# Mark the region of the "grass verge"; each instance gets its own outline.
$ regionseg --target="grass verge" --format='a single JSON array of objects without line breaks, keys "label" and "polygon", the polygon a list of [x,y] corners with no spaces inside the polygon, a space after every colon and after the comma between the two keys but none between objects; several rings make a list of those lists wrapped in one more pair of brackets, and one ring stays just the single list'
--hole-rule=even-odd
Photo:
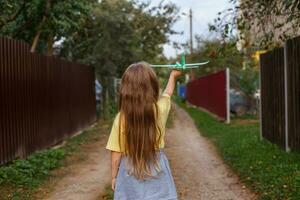
[{"label": "grass verge", "polygon": [[176,116],[176,113],[173,107],[174,106],[172,103],[168,118],[166,124],[166,128],[171,128],[173,126],[174,120]]},{"label": "grass verge", "polygon": [[209,138],[216,146],[226,163],[230,165],[238,174],[243,182],[255,192],[259,195],[259,199],[266,200],[300,200],[300,153],[286,153],[285,151],[265,140],[261,141],[259,139],[259,123],[252,120],[237,118],[238,119],[233,119],[231,124],[226,124],[219,122],[208,114],[198,109],[189,107],[177,100],[177,104],[186,110],[194,120],[197,127],[204,136]]},{"label": "grass verge", "polygon": [[21,159],[16,160],[6,165],[0,167],[0,199],[9,200],[19,200],[33,199],[34,191],[51,176],[51,170],[63,166],[66,159],[68,157],[79,152],[80,152],[80,146],[84,144],[92,142],[99,139],[99,134],[108,130],[101,131],[103,128],[103,124],[97,124],[96,126],[86,129],[81,134],[71,138],[67,139],[65,145],[59,148],[55,149],[48,149],[32,154],[28,158],[23,160]]},{"label": "grass verge", "polygon": [[106,187],[104,195],[102,197],[103,200],[113,200],[114,196],[114,194],[113,190],[112,190],[110,185]]}]

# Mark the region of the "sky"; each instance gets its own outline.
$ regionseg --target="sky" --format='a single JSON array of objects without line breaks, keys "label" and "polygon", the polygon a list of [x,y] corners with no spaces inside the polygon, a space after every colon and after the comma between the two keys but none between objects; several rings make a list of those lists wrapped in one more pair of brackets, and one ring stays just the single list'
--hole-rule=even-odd
[{"label": "sky", "polygon": [[[189,9],[191,8],[193,12],[193,35],[197,34],[203,37],[208,38],[213,36],[208,30],[208,23],[213,23],[213,21],[216,17],[218,12],[222,11],[229,8],[234,6],[228,2],[230,0],[165,0],[165,2],[171,2],[176,4],[180,9],[180,13],[189,13]],[[180,32],[184,32],[183,35],[174,35],[170,37],[170,41],[175,41],[181,43],[186,42],[189,38],[189,16],[181,15],[180,21],[177,21],[173,28],[176,31]],[[176,51],[174,49],[171,45],[167,44],[164,47],[164,52],[167,57],[171,57],[176,55]],[[151,0],[151,5],[156,5],[162,0]],[[143,1],[147,2],[150,0],[145,0]],[[182,52],[177,52],[178,54]]]}]

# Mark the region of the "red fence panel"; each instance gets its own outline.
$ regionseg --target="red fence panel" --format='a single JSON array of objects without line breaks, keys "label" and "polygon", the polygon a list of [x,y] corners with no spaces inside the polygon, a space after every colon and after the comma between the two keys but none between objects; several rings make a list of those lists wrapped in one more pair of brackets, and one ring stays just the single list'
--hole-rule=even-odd
[{"label": "red fence panel", "polygon": [[187,84],[186,93],[186,98],[189,103],[196,106],[203,108],[208,111],[216,115],[222,119],[228,120],[229,114],[228,116],[229,110],[229,100],[228,95],[229,89],[227,77],[227,70],[223,70],[216,73],[208,75],[192,81]]}]

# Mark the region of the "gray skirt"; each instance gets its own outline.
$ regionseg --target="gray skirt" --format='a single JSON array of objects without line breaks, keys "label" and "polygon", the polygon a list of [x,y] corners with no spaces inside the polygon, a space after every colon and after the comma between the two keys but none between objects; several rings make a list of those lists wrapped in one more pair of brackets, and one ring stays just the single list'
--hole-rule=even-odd
[{"label": "gray skirt", "polygon": [[160,171],[158,174],[156,173],[154,178],[150,178],[145,180],[137,180],[133,175],[129,175],[126,167],[127,157],[122,157],[117,177],[116,181],[116,185],[114,195],[114,200],[177,200],[177,195],[175,186],[169,165],[167,158],[162,149],[157,154],[159,161],[160,167]]}]

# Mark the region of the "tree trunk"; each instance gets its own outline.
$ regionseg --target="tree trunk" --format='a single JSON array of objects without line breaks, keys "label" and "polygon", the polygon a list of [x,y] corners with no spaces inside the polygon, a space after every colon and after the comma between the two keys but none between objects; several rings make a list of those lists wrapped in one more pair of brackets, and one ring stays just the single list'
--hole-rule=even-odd
[{"label": "tree trunk", "polygon": [[30,52],[33,52],[31,53],[35,52],[37,45],[38,44],[41,32],[41,30],[38,30],[38,31],[34,38],[31,48]]},{"label": "tree trunk", "polygon": [[53,54],[53,47],[54,39],[52,34],[50,34],[47,41],[47,54],[48,56],[52,56]]},{"label": "tree trunk", "polygon": [[37,32],[34,38],[31,48],[30,52],[32,52],[32,53],[36,51],[36,48],[38,44],[40,37],[43,26],[45,23],[47,19],[48,14],[51,8],[51,1],[53,0],[47,0],[46,8],[44,13],[43,18],[39,25],[37,29]]}]

